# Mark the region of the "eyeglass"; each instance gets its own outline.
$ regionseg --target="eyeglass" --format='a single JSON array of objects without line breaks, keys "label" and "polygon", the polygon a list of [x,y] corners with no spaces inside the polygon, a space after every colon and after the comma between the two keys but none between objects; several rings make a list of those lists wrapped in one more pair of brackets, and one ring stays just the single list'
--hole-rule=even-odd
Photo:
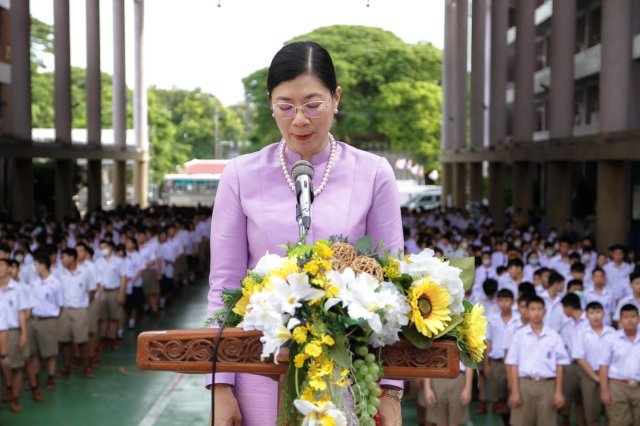
[{"label": "eyeglass", "polygon": [[329,107],[328,103],[324,101],[312,101],[306,103],[299,107],[289,103],[278,103],[272,104],[272,111],[274,117],[286,119],[293,119],[297,113],[298,109],[301,109],[304,115],[309,118],[316,118],[321,115],[325,108]]}]

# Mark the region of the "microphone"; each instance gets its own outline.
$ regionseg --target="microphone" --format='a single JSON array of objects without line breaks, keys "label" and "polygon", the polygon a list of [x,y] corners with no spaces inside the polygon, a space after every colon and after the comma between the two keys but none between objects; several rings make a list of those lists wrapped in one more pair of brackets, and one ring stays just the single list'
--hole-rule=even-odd
[{"label": "microphone", "polygon": [[306,235],[306,231],[310,230],[311,218],[311,206],[314,197],[312,180],[314,175],[314,168],[310,162],[303,160],[298,160],[293,166],[291,174],[295,184],[297,201],[296,218],[300,227],[301,235]]}]

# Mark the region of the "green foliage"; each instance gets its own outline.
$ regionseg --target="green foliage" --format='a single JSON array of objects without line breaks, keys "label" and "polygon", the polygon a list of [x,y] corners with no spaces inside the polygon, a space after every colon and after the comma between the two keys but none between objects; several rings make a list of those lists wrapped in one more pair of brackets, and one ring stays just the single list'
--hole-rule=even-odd
[{"label": "green foliage", "polygon": [[460,277],[464,285],[465,292],[470,290],[474,282],[475,278],[475,259],[472,257],[465,258],[451,258],[447,259],[450,265],[458,268],[462,270]]},{"label": "green foliage", "polygon": [[[427,164],[435,161],[438,152],[441,117],[441,91],[440,87],[442,52],[429,43],[407,44],[390,32],[370,27],[337,25],[317,29],[307,34],[299,36],[289,41],[313,40],[327,48],[333,59],[339,83],[343,89],[339,114],[334,125],[334,133],[341,139],[355,146],[363,147],[369,142],[388,141],[393,150],[408,150],[415,153],[415,160]],[[266,89],[267,67],[253,73],[243,80],[247,101],[253,104],[251,140],[254,150],[276,141],[281,137],[271,115]]]}]

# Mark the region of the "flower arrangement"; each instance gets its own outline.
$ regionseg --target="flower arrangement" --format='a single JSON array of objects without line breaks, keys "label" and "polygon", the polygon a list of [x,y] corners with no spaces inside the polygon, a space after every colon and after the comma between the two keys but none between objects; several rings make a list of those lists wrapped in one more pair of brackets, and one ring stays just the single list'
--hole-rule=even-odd
[{"label": "flower arrangement", "polygon": [[247,275],[240,290],[223,290],[224,309],[208,320],[213,325],[227,315],[228,325],[262,331],[263,359],[272,357],[275,363],[282,347],[288,347],[289,362],[286,385],[279,416],[279,424],[326,425],[344,425],[348,424],[375,425],[382,390],[378,381],[384,375],[378,349],[399,341],[402,336],[419,348],[426,349],[436,339],[451,339],[457,342],[462,362],[474,369],[482,359],[485,348],[486,321],[481,304],[474,306],[464,299],[465,285],[470,286],[473,280],[474,259],[438,259],[431,250],[403,257],[377,253],[368,236],[353,244],[339,237],[318,241],[312,245],[301,244],[288,246],[284,257],[267,253]]}]

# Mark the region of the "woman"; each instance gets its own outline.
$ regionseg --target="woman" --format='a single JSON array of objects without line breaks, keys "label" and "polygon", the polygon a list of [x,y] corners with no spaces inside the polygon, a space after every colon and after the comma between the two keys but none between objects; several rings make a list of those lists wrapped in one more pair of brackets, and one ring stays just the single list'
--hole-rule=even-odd
[{"label": "woman", "polygon": [[[222,289],[238,288],[248,269],[252,268],[266,252],[284,254],[281,244],[298,240],[298,225],[296,221],[296,197],[290,173],[294,163],[302,159],[312,163],[315,173],[313,180],[315,199],[312,206],[312,222],[306,241],[311,242],[337,235],[347,236],[352,243],[369,234],[374,242],[380,241],[394,253],[403,248],[403,237],[400,210],[394,174],[387,160],[336,141],[329,132],[338,109],[342,90],[337,84],[335,72],[330,55],[324,48],[314,42],[297,42],[285,46],[274,57],[268,72],[267,88],[274,119],[282,135],[282,140],[255,153],[237,157],[226,166],[220,181],[212,216],[210,289],[208,315],[223,307],[220,296]],[[215,379],[215,425],[242,424],[250,426],[275,424],[277,412],[277,383],[267,378],[244,374],[216,374]],[[385,425],[401,424],[399,400],[386,397],[381,400],[380,413]],[[387,382],[387,387],[402,386],[402,382]]]}]

